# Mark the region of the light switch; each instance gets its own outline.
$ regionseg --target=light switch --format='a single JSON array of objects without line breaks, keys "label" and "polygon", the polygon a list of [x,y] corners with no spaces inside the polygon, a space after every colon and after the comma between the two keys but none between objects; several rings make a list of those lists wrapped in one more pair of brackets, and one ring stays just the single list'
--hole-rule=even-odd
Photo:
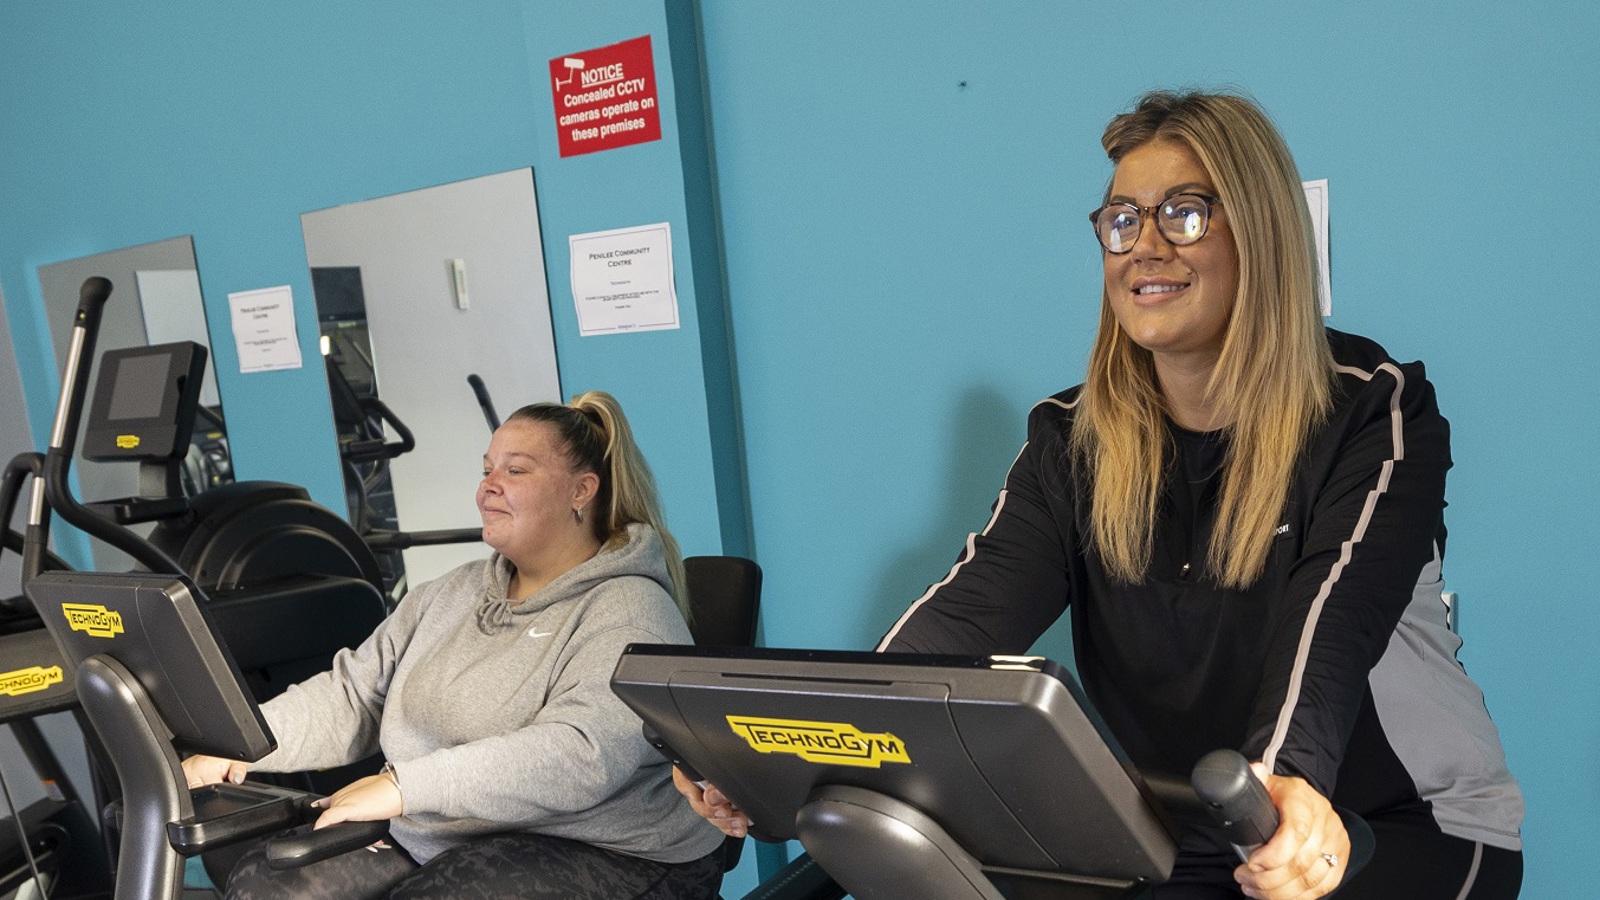
[{"label": "light switch", "polygon": [[455,299],[458,309],[465,310],[469,308],[469,300],[464,259],[458,258],[450,260],[450,268]]}]

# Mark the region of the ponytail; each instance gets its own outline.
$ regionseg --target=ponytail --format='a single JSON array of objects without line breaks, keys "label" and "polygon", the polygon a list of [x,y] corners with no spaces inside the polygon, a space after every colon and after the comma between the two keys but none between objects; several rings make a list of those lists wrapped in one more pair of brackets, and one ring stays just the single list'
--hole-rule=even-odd
[{"label": "ponytail", "polygon": [[569,404],[539,403],[520,408],[506,419],[549,423],[556,429],[576,470],[593,471],[600,479],[589,523],[602,546],[618,546],[626,540],[627,526],[636,523],[648,524],[660,539],[667,565],[673,599],[687,622],[691,617],[681,553],[676,540],[667,529],[654,477],[633,437],[631,428],[616,398],[603,391],[589,391],[574,397]]}]

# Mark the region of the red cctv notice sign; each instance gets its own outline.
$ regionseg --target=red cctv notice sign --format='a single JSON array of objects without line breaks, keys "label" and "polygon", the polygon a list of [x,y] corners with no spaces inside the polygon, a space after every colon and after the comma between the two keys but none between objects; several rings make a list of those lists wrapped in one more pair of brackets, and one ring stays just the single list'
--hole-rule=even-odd
[{"label": "red cctv notice sign", "polygon": [[549,60],[561,158],[657,140],[661,137],[656,81],[650,35],[646,35],[630,40]]}]

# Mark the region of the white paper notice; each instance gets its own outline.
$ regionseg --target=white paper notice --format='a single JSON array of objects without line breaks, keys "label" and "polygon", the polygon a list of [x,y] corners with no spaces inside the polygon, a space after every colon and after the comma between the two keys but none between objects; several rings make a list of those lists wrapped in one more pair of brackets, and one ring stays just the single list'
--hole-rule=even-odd
[{"label": "white paper notice", "polygon": [[572,289],[582,337],[633,331],[673,329],[680,327],[673,277],[670,231],[670,222],[569,236]]},{"label": "white paper notice", "polygon": [[297,335],[291,290],[289,286],[278,287],[228,294],[230,313],[241,373],[300,368],[302,364]]},{"label": "white paper notice", "polygon": [[1317,249],[1320,278],[1319,290],[1322,312],[1325,317],[1331,315],[1331,289],[1329,223],[1329,191],[1327,178],[1302,182],[1314,230]]}]

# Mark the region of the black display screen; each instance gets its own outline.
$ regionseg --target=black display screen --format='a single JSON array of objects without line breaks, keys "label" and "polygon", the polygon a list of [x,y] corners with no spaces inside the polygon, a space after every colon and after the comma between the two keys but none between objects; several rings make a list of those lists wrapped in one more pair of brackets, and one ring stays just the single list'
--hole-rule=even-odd
[{"label": "black display screen", "polygon": [[142,356],[126,356],[117,361],[107,418],[112,421],[151,419],[161,414],[164,397],[161,387],[166,380],[172,359],[171,354],[155,354]]}]

